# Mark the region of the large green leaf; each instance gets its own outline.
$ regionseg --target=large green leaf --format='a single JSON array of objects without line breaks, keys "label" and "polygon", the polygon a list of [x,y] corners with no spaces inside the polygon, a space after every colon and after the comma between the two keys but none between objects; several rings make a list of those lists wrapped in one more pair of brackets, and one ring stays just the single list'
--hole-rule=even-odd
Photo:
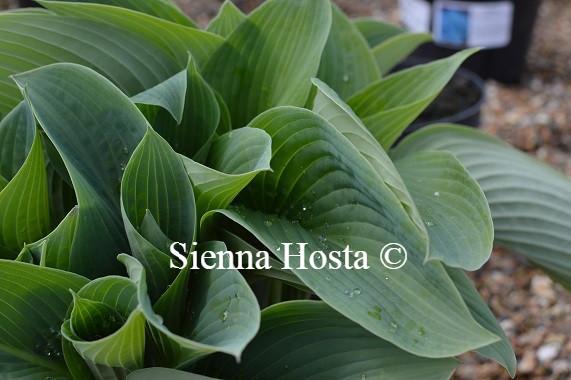
[{"label": "large green leaf", "polygon": [[419,213],[404,183],[392,161],[381,146],[347,104],[330,88],[318,79],[314,79],[313,83],[317,88],[313,110],[325,119],[348,139],[359,151],[364,158],[370,163],[380,179],[384,182],[400,201],[405,209],[422,233],[426,234],[426,229]]},{"label": "large green leaf", "polygon": [[440,380],[449,378],[457,365],[457,361],[452,358],[430,359],[414,356],[377,337],[332,309],[326,303],[313,301],[293,301],[274,305],[262,311],[262,322],[260,332],[246,350],[240,365],[223,365],[211,370],[215,372],[221,370],[224,379],[257,379],[261,380],[310,379],[378,379],[407,380],[411,379]]},{"label": "large green leaf", "polygon": [[409,154],[395,162],[424,220],[430,237],[430,247],[425,260],[441,260],[448,266],[472,270],[479,269],[489,258],[492,250],[494,237],[492,220],[488,203],[483,192],[478,184],[455,157],[451,153],[427,151]]},{"label": "large green leaf", "polygon": [[477,352],[484,356],[495,360],[507,369],[512,378],[515,376],[517,366],[516,359],[510,340],[506,336],[495,317],[474,286],[469,278],[462,270],[447,267],[447,271],[457,287],[475,319],[483,326],[501,338],[500,341],[478,349]]},{"label": "large green leaf", "polygon": [[332,20],[331,29],[321,60],[318,77],[334,89],[344,100],[380,78],[380,73],[373,56],[364,38],[344,13],[336,6],[332,4]]},{"label": "large green leaf", "polygon": [[148,210],[154,216],[161,230],[173,241],[192,242],[194,238],[196,217],[193,192],[191,184],[180,158],[163,138],[149,127],[144,137],[131,157],[123,175],[122,186],[122,203],[125,214],[135,227],[139,229]]},{"label": "large green leaf", "polygon": [[221,7],[217,15],[209,24],[207,28],[207,31],[214,33],[226,38],[248,17],[230,0],[226,0]]},{"label": "large green leaf", "polygon": [[[300,257],[291,257],[293,272],[321,298],[335,309],[373,333],[410,352],[429,357],[446,357],[488,344],[498,339],[474,322],[456,289],[441,265],[435,262],[424,264],[426,237],[411,220],[398,199],[349,141],[326,121],[311,111],[292,107],[279,107],[266,112],[254,120],[250,126],[264,129],[272,138],[272,172],[258,175],[240,199],[246,207],[212,213],[203,221],[205,232],[213,233],[230,220],[244,227],[283,261],[285,254],[282,243],[307,243],[307,253],[316,250],[341,250],[345,247],[366,252],[371,267],[367,270],[349,269],[300,269]],[[378,262],[378,253],[385,244],[394,242],[404,245],[408,251],[408,261],[400,270],[389,270]],[[351,265],[356,261],[348,257]]]},{"label": "large green leaf", "polygon": [[372,48],[376,46],[390,38],[405,32],[405,30],[395,25],[371,18],[359,18],[353,21],[355,25],[367,41],[370,47]]},{"label": "large green leaf", "polygon": [[136,33],[108,24],[69,17],[61,17],[48,13],[9,12],[0,14],[0,31],[2,38],[0,45],[0,57],[2,64],[0,71],[0,118],[19,103],[22,96],[8,76],[57,62],[72,62],[90,67],[105,75],[125,92],[133,95],[157,84],[177,72],[186,62],[187,47],[183,52],[185,61],[180,64],[176,61],[156,43]]},{"label": "large green leaf", "polygon": [[177,152],[202,162],[208,153],[212,140],[220,123],[220,109],[216,95],[200,74],[194,62],[189,59],[188,68],[156,87],[136,96],[133,101],[158,105],[160,107],[152,107],[144,111],[150,123],[169,143]]},{"label": "large green leaf", "polygon": [[176,5],[169,0],[143,0],[145,1],[137,0],[59,0],[61,1],[93,3],[97,3],[126,8],[141,12],[157,17],[180,24],[192,27],[196,26]]},{"label": "large green leaf", "polygon": [[217,134],[223,134],[232,130],[232,126],[231,115],[229,110],[225,102],[222,97],[219,93],[215,91],[215,93],[218,104],[220,111],[220,119],[219,124],[217,128]]},{"label": "large green leaf", "polygon": [[32,242],[41,238],[49,232],[51,222],[49,210],[48,189],[48,184],[45,166],[43,146],[39,132],[37,132],[29,154],[21,168],[12,179],[0,192],[0,239],[0,258],[15,258],[27,242]]},{"label": "large green leaf", "polygon": [[144,40],[144,44],[138,49],[146,49],[150,46],[155,46],[168,55],[177,63],[180,69],[187,63],[189,51],[200,67],[204,64],[214,52],[220,47],[224,40],[220,36],[194,28],[189,27],[164,20],[142,13],[128,9],[99,4],[55,1],[40,2],[49,9],[63,16],[70,16],[84,20],[90,20],[109,25],[127,31],[131,34],[136,34]]},{"label": "large green leaf", "polygon": [[27,103],[23,101],[13,109],[5,118],[0,120],[0,174],[4,179],[9,180],[16,174],[23,164],[31,148],[36,130],[34,117]]},{"label": "large green leaf", "polygon": [[215,380],[214,378],[208,377],[186,372],[165,368],[148,368],[140,370],[135,371],[131,373],[127,376],[127,380],[155,380],[159,378],[163,380]]},{"label": "large green leaf", "polygon": [[71,177],[79,205],[74,238],[69,257],[71,271],[94,277],[120,271],[115,259],[116,254],[127,250],[128,246],[121,218],[119,202],[119,185],[128,159],[146,131],[148,123],[132,102],[106,79],[92,70],[75,64],[54,64],[40,69],[18,75],[16,80],[30,103],[38,121],[60,154]]},{"label": "large green leaf", "polygon": [[32,256],[34,262],[40,265],[63,270],[70,270],[70,255],[72,248],[77,222],[78,208],[74,207],[56,228],[44,238],[25,246],[22,251],[21,255],[25,252],[29,252]]},{"label": "large green leaf", "polygon": [[459,52],[447,58],[439,60],[398,72],[372,84],[350,98],[348,103],[358,116],[362,118],[365,124],[377,140],[387,149],[394,143],[409,124],[415,120],[418,116],[436,97],[452,77],[459,67],[477,49],[472,49]]},{"label": "large green leaf", "polygon": [[331,23],[331,6],[328,0],[269,0],[249,15],[228,38],[224,44],[211,58],[206,65],[204,75],[207,81],[221,94],[231,113],[233,127],[243,127],[253,118],[261,112],[278,105],[305,105],[311,86],[310,78],[316,75],[322,52],[326,42]]},{"label": "large green leaf", "polygon": [[[47,169],[50,210],[52,225],[58,225],[77,204],[77,201],[72,184],[64,164],[59,162],[55,163],[48,152]],[[46,135],[42,134],[44,145],[47,151],[53,150],[59,159],[59,155]],[[60,164],[62,169],[65,173],[65,177],[60,174],[59,167]]]},{"label": "large green leaf", "polygon": [[[160,366],[177,367],[214,352],[223,352],[239,358],[246,345],[255,335],[259,327],[260,315],[259,307],[254,295],[245,281],[237,270],[201,270],[192,272],[189,285],[193,292],[193,297],[184,325],[178,330],[171,329],[153,309],[147,294],[146,276],[144,267],[135,258],[121,254],[120,259],[127,267],[130,277],[137,285],[139,306],[143,312],[151,329],[150,336],[153,342],[152,361]],[[226,251],[225,244],[218,242],[202,245],[201,250]]]},{"label": "large green leaf", "polygon": [[[188,68],[184,68],[183,70],[162,82],[130,98],[134,103],[161,107],[168,112],[179,125],[183,117],[187,90],[188,78]],[[155,118],[153,112],[148,112]]]},{"label": "large green leaf", "polygon": [[169,269],[168,243],[172,241],[193,243],[196,227],[196,211],[192,185],[180,158],[163,138],[150,128],[133,154],[125,170],[121,186],[121,200],[123,220],[133,255],[143,264],[149,274],[150,294],[152,300],[156,301],[173,281],[179,271]]},{"label": "large green leaf", "polygon": [[498,139],[475,130],[452,125],[440,125],[424,129],[412,135],[395,150],[394,157],[402,157],[412,152],[423,150],[445,150],[453,153],[479,183],[485,194],[490,206],[495,230],[495,242],[514,250],[542,267],[556,279],[571,289],[571,237],[569,233],[571,229],[571,181],[560,173],[527,155],[512,148]]},{"label": "large green leaf", "polygon": [[382,76],[386,74],[415,50],[422,44],[431,41],[431,35],[426,33],[403,33],[392,37],[381,43],[373,48],[372,51]]},{"label": "large green leaf", "polygon": [[11,261],[0,260],[0,379],[43,379],[47,376],[57,378],[68,374],[62,356],[60,328],[72,299],[69,289],[77,290],[87,283],[87,279],[72,273]]},{"label": "large green leaf", "polygon": [[271,148],[271,138],[262,130],[244,127],[217,137],[214,141],[209,154],[206,166],[184,157],[183,162],[196,190],[197,207],[199,218],[208,211],[220,208],[226,208],[235,198],[253,179],[260,172],[270,170]]},{"label": "large green leaf", "polygon": [[0,351],[0,380],[44,380],[47,378],[53,378],[53,376],[60,376],[65,374],[65,370],[58,368],[54,368],[52,369],[40,366],[42,364],[35,365],[23,360],[11,356]]},{"label": "large green leaf", "polygon": [[127,278],[115,276],[110,276],[97,279],[84,286],[74,297],[73,307],[68,318],[62,326],[62,333],[65,339],[71,342],[76,351],[86,360],[96,364],[111,367],[134,369],[142,367],[145,349],[145,318],[137,300],[137,286]]}]

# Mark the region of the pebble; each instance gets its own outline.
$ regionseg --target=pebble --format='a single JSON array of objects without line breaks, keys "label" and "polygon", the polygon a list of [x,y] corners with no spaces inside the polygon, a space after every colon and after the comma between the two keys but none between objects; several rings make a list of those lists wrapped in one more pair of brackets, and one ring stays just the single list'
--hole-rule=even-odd
[{"label": "pebble", "polygon": [[561,348],[561,344],[559,343],[549,343],[540,347],[537,351],[537,357],[540,362],[544,363],[549,362],[556,358],[557,357],[559,353]]},{"label": "pebble", "polygon": [[571,373],[571,360],[567,360],[562,359],[558,360],[557,360],[552,363],[552,367],[554,374],[560,375],[567,374]]},{"label": "pebble", "polygon": [[531,281],[531,289],[534,294],[545,299],[546,300],[551,302],[555,300],[555,293],[553,288],[553,284],[552,280],[548,277],[544,275],[534,275]]},{"label": "pebble", "polygon": [[522,374],[528,374],[534,371],[537,365],[537,361],[534,352],[530,351],[527,351],[521,359],[518,364],[518,372]]}]

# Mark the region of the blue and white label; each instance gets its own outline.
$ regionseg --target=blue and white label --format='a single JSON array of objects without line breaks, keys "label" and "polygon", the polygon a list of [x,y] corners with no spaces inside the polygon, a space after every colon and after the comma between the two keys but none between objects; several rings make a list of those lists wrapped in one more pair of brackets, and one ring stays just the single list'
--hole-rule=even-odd
[{"label": "blue and white label", "polygon": [[504,47],[510,43],[513,18],[513,3],[509,1],[485,2],[485,3],[453,1],[449,0],[436,0],[433,5],[433,38],[437,44],[455,47],[473,47],[496,48]]},{"label": "blue and white label", "polygon": [[513,3],[508,0],[488,2],[483,2],[448,0],[435,0],[432,6],[427,0],[399,0],[401,18],[404,25],[412,32],[432,32],[435,43],[455,48],[468,47],[501,48],[507,46],[511,41],[511,35],[513,20]]}]

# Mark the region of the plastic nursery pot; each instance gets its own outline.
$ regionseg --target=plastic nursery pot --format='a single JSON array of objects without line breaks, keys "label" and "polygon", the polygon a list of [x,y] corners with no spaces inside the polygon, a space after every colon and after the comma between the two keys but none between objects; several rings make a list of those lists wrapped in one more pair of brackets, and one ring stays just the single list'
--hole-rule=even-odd
[{"label": "plastic nursery pot", "polygon": [[39,4],[32,0],[19,0],[18,3],[21,8],[30,7],[39,7]]},{"label": "plastic nursery pot", "polygon": [[431,59],[443,58],[465,48],[477,46],[485,48],[467,61],[463,67],[470,69],[485,79],[491,78],[504,83],[515,84],[521,81],[536,19],[541,0],[400,0],[401,18],[405,26],[414,31],[433,32],[434,43],[422,45],[415,53],[416,56]]}]

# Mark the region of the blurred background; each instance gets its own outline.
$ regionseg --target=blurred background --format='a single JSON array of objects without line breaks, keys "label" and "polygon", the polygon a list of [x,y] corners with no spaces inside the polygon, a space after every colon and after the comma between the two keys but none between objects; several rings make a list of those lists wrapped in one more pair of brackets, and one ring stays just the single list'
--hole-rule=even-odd
[{"label": "blurred background", "polygon": [[[467,123],[497,136],[559,169],[571,177],[571,0],[442,1],[420,0],[333,0],[352,17],[372,17],[401,25],[418,32],[431,32],[437,43],[422,45],[407,64],[412,64],[451,54],[455,50],[475,45],[491,47],[471,59],[429,110],[416,122],[416,126],[436,120]],[[488,264],[472,276],[481,294],[491,307],[514,346],[518,360],[518,379],[571,379],[571,293],[554,283],[540,270],[528,266],[524,260],[497,248]],[[504,370],[497,364],[470,354],[462,358],[464,363],[454,375],[454,379],[510,379]],[[219,0],[175,0],[199,25],[206,26],[223,2]],[[250,12],[261,0],[233,0],[243,11]],[[18,0],[0,0],[0,9],[19,7]]]}]

